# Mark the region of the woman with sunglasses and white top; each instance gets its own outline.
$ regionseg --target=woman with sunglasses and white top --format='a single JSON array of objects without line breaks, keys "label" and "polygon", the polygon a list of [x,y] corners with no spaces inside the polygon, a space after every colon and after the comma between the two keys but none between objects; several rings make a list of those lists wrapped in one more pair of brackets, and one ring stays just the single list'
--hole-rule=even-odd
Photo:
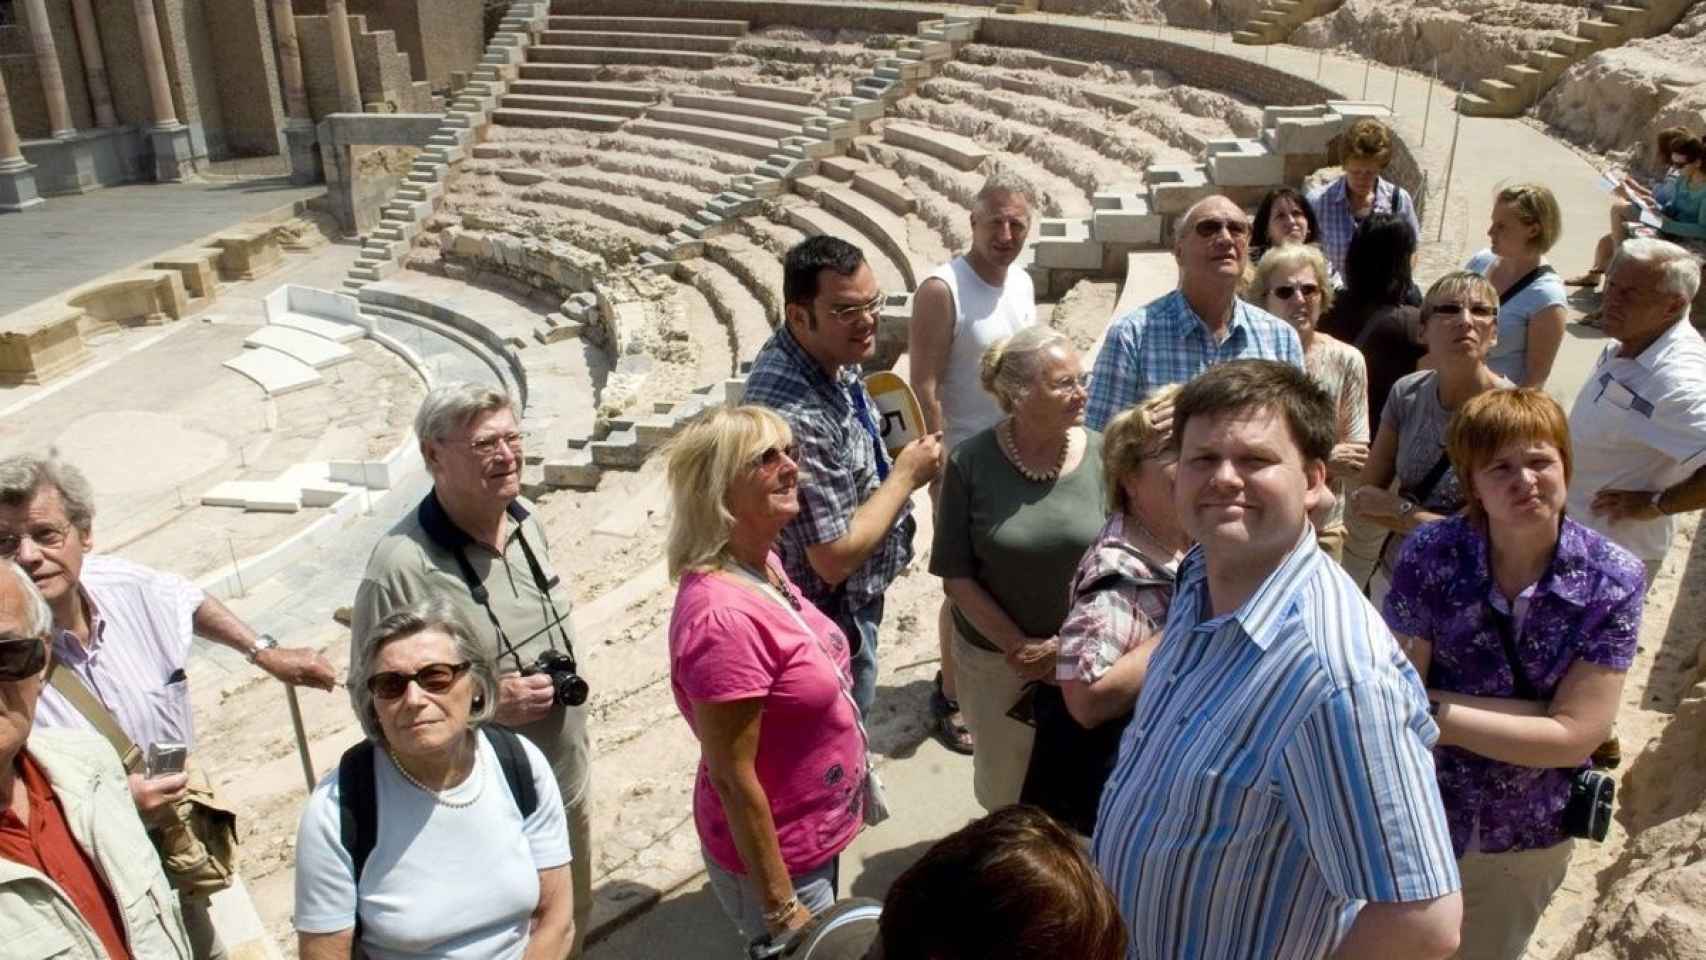
[{"label": "woman with sunglasses and white top", "polygon": [[510,750],[518,747],[532,785],[532,812],[523,815],[525,787],[512,785],[493,740],[507,731],[481,732],[496,706],[496,672],[464,620],[447,601],[434,599],[396,611],[374,625],[363,671],[350,678],[361,722],[372,744],[371,800],[377,817],[374,844],[359,875],[341,834],[344,806],[361,804],[340,769],[327,776],[313,791],[302,817],[297,846],[295,920],[301,960],[424,958],[503,958],[507,960],[561,960],[572,938],[571,852],[561,797],[549,763],[537,748],[519,736],[503,737]]},{"label": "woman with sunglasses and white top", "polygon": [[1326,259],[1317,247],[1293,243],[1270,249],[1257,264],[1250,297],[1272,314],[1286,320],[1298,334],[1304,352],[1306,371],[1335,398],[1337,441],[1327,466],[1336,500],[1331,512],[1316,529],[1320,545],[1334,560],[1342,562],[1347,529],[1344,518],[1344,486],[1347,479],[1357,476],[1366,462],[1370,434],[1368,420],[1367,372],[1364,358],[1357,349],[1317,329],[1322,313],[1331,306],[1334,292]]},{"label": "woman with sunglasses and white top", "polygon": [[[1465,504],[1465,494],[1446,453],[1446,431],[1454,412],[1470,399],[1489,390],[1512,387],[1511,382],[1492,371],[1485,361],[1498,336],[1499,295],[1491,283],[1478,273],[1461,269],[1436,280],[1425,296],[1421,312],[1422,333],[1428,350],[1421,370],[1399,379],[1392,387],[1350,507],[1363,519],[1389,530],[1377,566],[1365,588],[1377,607],[1386,595],[1391,569],[1408,534],[1420,525],[1456,514]],[[1397,492],[1388,488],[1396,478]]]},{"label": "woman with sunglasses and white top", "polygon": [[836,900],[839,857],[867,820],[868,750],[852,695],[848,640],[840,628],[802,596],[785,572],[774,546],[783,527],[800,512],[799,475],[789,425],[769,408],[744,406],[717,411],[675,438],[666,458],[673,513],[666,547],[669,576],[679,584],[669,631],[670,679],[677,706],[702,746],[693,799],[693,814],[712,890],[747,944],[786,937]]}]

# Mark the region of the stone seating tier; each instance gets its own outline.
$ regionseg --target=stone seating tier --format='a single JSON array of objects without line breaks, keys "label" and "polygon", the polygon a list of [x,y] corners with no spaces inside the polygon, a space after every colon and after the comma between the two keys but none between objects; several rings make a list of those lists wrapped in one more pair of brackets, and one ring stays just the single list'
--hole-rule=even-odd
[{"label": "stone seating tier", "polygon": [[781,148],[776,139],[686,124],[663,122],[650,119],[640,119],[627,122],[626,132],[649,137],[690,143],[700,146],[757,159],[767,159]]},{"label": "stone seating tier", "polygon": [[636,48],[654,50],[718,53],[728,52],[739,42],[738,38],[723,36],[703,36],[681,33],[635,33],[627,32],[548,29],[541,34],[540,43],[550,46],[600,47],[607,48]]},{"label": "stone seating tier", "polygon": [[558,110],[500,108],[492,113],[493,122],[500,125],[515,127],[542,128],[569,128],[603,132],[619,129],[627,118],[619,115],[596,113],[581,113]]},{"label": "stone seating tier", "polygon": [[675,106],[659,106],[649,109],[647,116],[656,121],[704,128],[721,132],[744,134],[778,143],[785,138],[800,135],[799,122],[776,121],[734,113],[692,109]]},{"label": "stone seating tier", "polygon": [[622,100],[575,96],[544,95],[516,92],[505,94],[501,101],[503,109],[517,109],[535,111],[610,115],[618,118],[640,116],[650,104],[628,100]]},{"label": "stone seating tier", "polygon": [[922,152],[948,163],[960,170],[971,171],[977,169],[989,155],[988,151],[973,141],[948,132],[902,121],[887,121],[884,126],[882,135],[885,142]]},{"label": "stone seating tier", "polygon": [[609,31],[658,34],[679,33],[706,36],[741,37],[747,34],[747,22],[739,20],[631,17],[586,15],[551,15],[546,18],[546,30],[551,31],[573,30],[578,31]]},{"label": "stone seating tier", "polygon": [[708,69],[717,65],[719,55],[715,53],[650,48],[560,45],[535,45],[527,49],[528,62],[539,63],[592,65],[639,65],[696,69]]},{"label": "stone seating tier", "polygon": [[251,379],[271,398],[315,386],[323,381],[315,368],[285,353],[268,348],[246,349],[238,356],[224,362],[224,366]]},{"label": "stone seating tier", "polygon": [[590,99],[604,101],[621,101],[645,104],[658,102],[661,95],[656,88],[617,83],[518,79],[507,86],[507,93],[511,94]]},{"label": "stone seating tier", "polygon": [[675,107],[701,111],[734,114],[792,125],[796,128],[807,120],[824,114],[824,109],[811,105],[799,105],[749,96],[743,92],[740,96],[733,97],[703,94],[673,93],[669,99]]},{"label": "stone seating tier", "polygon": [[276,350],[319,370],[348,361],[354,357],[349,348],[332,340],[322,338],[312,333],[286,326],[270,324],[262,327],[245,339],[244,344],[247,348]]}]

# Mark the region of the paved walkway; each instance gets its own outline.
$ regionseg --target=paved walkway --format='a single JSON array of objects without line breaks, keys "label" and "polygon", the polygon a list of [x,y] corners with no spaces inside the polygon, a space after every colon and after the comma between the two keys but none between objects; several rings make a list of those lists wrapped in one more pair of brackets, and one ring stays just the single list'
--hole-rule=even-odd
[{"label": "paved walkway", "polygon": [[143,183],[106,188],[82,195],[50,197],[41,205],[21,213],[0,215],[0,264],[5,264],[5,280],[0,285],[0,316],[122,268],[126,268],[256,216],[325,192],[324,184],[297,188],[286,178],[232,182],[167,184]]}]

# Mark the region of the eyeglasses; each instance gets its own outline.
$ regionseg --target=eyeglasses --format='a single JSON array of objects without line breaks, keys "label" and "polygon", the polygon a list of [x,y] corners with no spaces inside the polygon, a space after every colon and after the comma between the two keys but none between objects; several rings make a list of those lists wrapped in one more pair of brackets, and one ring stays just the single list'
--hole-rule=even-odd
[{"label": "eyeglasses", "polygon": [[416,683],[425,692],[437,694],[449,690],[456,680],[470,669],[471,663],[466,661],[456,664],[437,663],[429,664],[412,674],[391,671],[371,675],[366,682],[366,688],[375,697],[385,700],[392,700],[402,696],[411,682]]},{"label": "eyeglasses", "polygon": [[9,632],[0,634],[0,682],[20,681],[39,675],[47,664],[47,643],[44,637],[29,637]]},{"label": "eyeglasses", "polygon": [[496,434],[472,440],[469,445],[473,451],[483,458],[490,458],[497,454],[500,443],[504,445],[513,452],[519,453],[523,447],[525,439],[524,434],[514,431],[501,434]]},{"label": "eyeglasses", "polygon": [[772,446],[764,451],[752,460],[750,465],[755,469],[768,470],[776,468],[785,456],[791,462],[798,462],[798,447],[794,444],[789,444],[785,446]]},{"label": "eyeglasses", "polygon": [[1211,239],[1217,236],[1224,230],[1235,240],[1247,238],[1252,230],[1248,221],[1219,218],[1207,218],[1195,221],[1193,228],[1197,236],[1204,239]]},{"label": "eyeglasses", "polygon": [[1085,373],[1077,376],[1052,380],[1047,384],[1055,391],[1063,393],[1075,390],[1082,390],[1087,391],[1091,382],[1091,374]]},{"label": "eyeglasses", "polygon": [[1462,314],[1466,309],[1474,317],[1483,319],[1495,316],[1497,312],[1496,308],[1482,304],[1477,304],[1466,307],[1462,304],[1452,303],[1443,303],[1432,306],[1429,312],[1433,314],[1453,316]]},{"label": "eyeglasses", "polygon": [[828,312],[829,317],[839,323],[850,324],[857,318],[862,316],[876,319],[886,299],[886,295],[879,294],[872,299],[863,303],[832,308]]},{"label": "eyeglasses", "polygon": [[0,534],[0,558],[10,559],[16,555],[26,538],[40,547],[48,549],[56,549],[64,544],[70,533],[69,527],[44,524],[23,533]]},{"label": "eyeglasses", "polygon": [[1286,284],[1275,287],[1271,292],[1281,300],[1290,301],[1295,295],[1300,295],[1305,298],[1312,299],[1319,297],[1322,289],[1316,284]]}]

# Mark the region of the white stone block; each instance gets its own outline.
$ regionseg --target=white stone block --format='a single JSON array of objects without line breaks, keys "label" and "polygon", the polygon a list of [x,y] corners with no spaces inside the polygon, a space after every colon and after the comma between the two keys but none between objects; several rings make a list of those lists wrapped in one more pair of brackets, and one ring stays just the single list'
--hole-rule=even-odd
[{"label": "white stone block", "polygon": [[269,317],[269,324],[295,329],[336,343],[345,344],[364,337],[366,332],[363,327],[340,320],[334,320],[302,313],[286,312]]},{"label": "white stone block", "polygon": [[1101,244],[1090,238],[1090,220],[1043,219],[1040,224],[1039,237],[1033,244],[1035,265],[1055,269],[1097,270],[1102,266],[1103,252]]},{"label": "white stone block", "polygon": [[246,350],[238,356],[224,362],[224,366],[252,379],[271,397],[318,385],[323,380],[314,368],[282,352],[265,347]]},{"label": "white stone block", "polygon": [[348,348],[332,340],[292,327],[276,325],[269,325],[259,329],[245,339],[245,346],[253,348],[269,348],[288,355],[316,369],[322,369],[351,359],[353,355]]},{"label": "white stone block", "polygon": [[1269,151],[1266,145],[1255,139],[1228,138],[1209,141],[1206,149],[1209,178],[1218,186],[1264,186],[1280,183],[1284,178],[1284,161],[1282,157]]},{"label": "white stone block", "polygon": [[1099,243],[1160,244],[1162,232],[1162,218],[1150,212],[1147,198],[1137,193],[1103,192],[1092,196],[1092,212],[1090,238]]}]

